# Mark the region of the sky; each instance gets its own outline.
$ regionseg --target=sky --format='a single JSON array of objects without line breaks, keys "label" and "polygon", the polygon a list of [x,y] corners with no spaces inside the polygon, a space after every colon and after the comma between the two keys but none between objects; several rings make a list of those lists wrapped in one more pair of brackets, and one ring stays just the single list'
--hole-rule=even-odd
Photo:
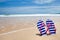
[{"label": "sky", "polygon": [[60,0],[0,0],[0,15],[2,14],[6,15],[4,14],[59,14],[60,12]]}]

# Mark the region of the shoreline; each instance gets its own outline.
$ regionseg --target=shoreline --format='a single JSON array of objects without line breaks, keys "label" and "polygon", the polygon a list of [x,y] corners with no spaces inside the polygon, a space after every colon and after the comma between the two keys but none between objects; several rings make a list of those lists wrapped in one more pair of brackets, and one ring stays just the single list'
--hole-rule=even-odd
[{"label": "shoreline", "polygon": [[19,15],[0,15],[0,17],[15,17],[26,16],[60,16],[60,14],[21,14]]}]

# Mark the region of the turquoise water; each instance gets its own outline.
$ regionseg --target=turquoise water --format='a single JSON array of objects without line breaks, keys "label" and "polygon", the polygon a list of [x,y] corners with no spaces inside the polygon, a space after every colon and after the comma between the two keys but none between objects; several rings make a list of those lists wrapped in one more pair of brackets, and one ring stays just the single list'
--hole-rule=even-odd
[{"label": "turquoise water", "polygon": [[25,6],[27,7],[4,7],[0,8],[0,15],[16,15],[19,14],[17,15],[24,14],[60,14],[60,6],[31,6],[33,7],[29,6]]},{"label": "turquoise water", "polygon": [[0,15],[27,15],[31,14],[29,15],[34,14],[60,14],[60,13],[14,13],[16,14],[12,13],[8,14],[4,13],[2,14],[1,12]]}]

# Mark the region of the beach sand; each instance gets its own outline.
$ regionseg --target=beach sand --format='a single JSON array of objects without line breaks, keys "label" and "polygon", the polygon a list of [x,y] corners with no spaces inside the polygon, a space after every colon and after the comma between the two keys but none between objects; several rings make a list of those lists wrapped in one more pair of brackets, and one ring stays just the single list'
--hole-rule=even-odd
[{"label": "beach sand", "polygon": [[[60,17],[58,16],[27,16],[25,17],[0,17],[0,40],[60,40],[60,23],[59,20],[60,22]],[[44,21],[45,23],[47,19],[50,19],[54,21],[56,28],[56,32],[58,32],[54,35],[49,35],[39,36],[39,32],[36,25],[38,24],[36,24],[39,19],[40,21],[40,19]]]}]

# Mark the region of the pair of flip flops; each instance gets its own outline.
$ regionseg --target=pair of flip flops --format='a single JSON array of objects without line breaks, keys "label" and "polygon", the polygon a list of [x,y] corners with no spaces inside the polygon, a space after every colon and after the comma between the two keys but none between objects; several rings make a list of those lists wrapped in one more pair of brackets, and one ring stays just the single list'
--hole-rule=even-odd
[{"label": "pair of flip flops", "polygon": [[[37,22],[37,26],[40,32],[40,34],[41,36],[47,34],[48,36],[47,31],[50,31],[49,32],[49,34],[56,34],[56,29],[53,21],[49,19],[47,21],[46,19],[46,26],[44,23],[42,20],[40,20]],[[45,27],[45,25],[47,29],[46,31]]]}]

